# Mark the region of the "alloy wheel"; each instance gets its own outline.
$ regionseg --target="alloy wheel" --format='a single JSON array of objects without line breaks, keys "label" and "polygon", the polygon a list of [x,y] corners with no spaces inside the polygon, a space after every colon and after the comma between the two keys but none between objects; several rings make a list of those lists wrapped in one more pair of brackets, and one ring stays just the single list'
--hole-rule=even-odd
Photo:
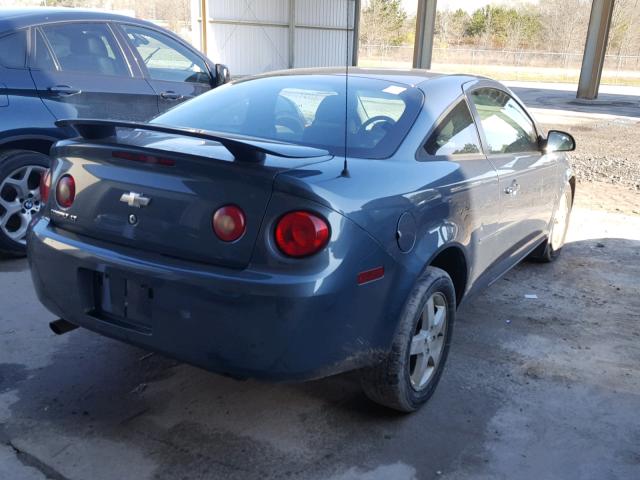
[{"label": "alloy wheel", "polygon": [[448,320],[447,301],[445,296],[439,292],[434,292],[428,300],[418,320],[414,334],[411,340],[409,370],[411,386],[417,391],[424,390],[435,375],[443,353]]},{"label": "alloy wheel", "polygon": [[14,171],[0,183],[0,231],[10,239],[22,245],[26,245],[26,232],[32,217],[37,214],[42,206],[39,185],[46,168],[38,165],[27,165]]},{"label": "alloy wheel", "polygon": [[570,204],[569,191],[564,191],[560,198],[558,208],[554,217],[551,234],[551,247],[553,251],[557,251],[563,246],[565,239],[567,227],[567,223],[569,218]]}]

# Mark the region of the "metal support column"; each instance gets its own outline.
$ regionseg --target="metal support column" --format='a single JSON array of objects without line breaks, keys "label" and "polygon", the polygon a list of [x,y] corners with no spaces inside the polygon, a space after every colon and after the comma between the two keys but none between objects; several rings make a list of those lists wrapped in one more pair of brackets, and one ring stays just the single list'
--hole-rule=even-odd
[{"label": "metal support column", "polygon": [[416,32],[414,49],[413,68],[431,69],[431,65],[435,30],[435,25],[437,5],[437,0],[418,0],[418,6],[416,22]]},{"label": "metal support column", "polygon": [[295,68],[295,41],[296,33],[295,35],[296,25],[296,0],[289,0],[289,45],[288,68]]},{"label": "metal support column", "polygon": [[615,0],[593,0],[580,77],[577,95],[577,98],[592,100],[597,98],[604,64],[610,28],[612,20]]},{"label": "metal support column", "polygon": [[361,15],[361,0],[354,0],[353,13],[354,11],[353,26],[352,39],[351,66],[357,67],[358,63],[359,45],[359,38]]},{"label": "metal support column", "polygon": [[204,55],[207,55],[207,37],[208,19],[207,4],[208,0],[200,0],[201,20],[201,50]]}]

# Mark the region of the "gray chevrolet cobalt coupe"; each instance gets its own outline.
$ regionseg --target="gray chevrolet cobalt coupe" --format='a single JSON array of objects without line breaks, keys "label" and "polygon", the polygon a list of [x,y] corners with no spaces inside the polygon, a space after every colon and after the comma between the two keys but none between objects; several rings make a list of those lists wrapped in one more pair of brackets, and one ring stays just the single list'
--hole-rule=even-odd
[{"label": "gray chevrolet cobalt coupe", "polygon": [[515,95],[497,81],[463,75],[443,76],[420,71],[390,72],[353,69],[346,76],[344,70],[296,70],[245,79],[224,86],[182,104],[146,123],[91,120],[61,121],[59,125],[75,129],[78,137],[58,142],[52,150],[53,166],[43,180],[44,214],[31,224],[27,242],[32,275],[40,299],[59,319],[50,325],[59,334],[79,326],[233,377],[304,381],[358,368],[365,393],[374,401],[405,413],[419,408],[434,392],[447,358],[457,306],[472,294],[490,284],[526,257],[552,262],[563,246],[576,183],[564,152],[575,149],[573,137],[558,131],[543,132]]}]

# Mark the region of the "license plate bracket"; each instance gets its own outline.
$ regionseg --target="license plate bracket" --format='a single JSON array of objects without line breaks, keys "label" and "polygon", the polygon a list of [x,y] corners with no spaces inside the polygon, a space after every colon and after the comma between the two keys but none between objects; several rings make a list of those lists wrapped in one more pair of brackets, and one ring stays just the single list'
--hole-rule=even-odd
[{"label": "license plate bracket", "polygon": [[152,326],[152,312],[154,292],[152,287],[145,283],[136,280],[116,271],[94,273],[93,285],[94,301],[93,315],[101,319],[139,330],[150,331]]}]

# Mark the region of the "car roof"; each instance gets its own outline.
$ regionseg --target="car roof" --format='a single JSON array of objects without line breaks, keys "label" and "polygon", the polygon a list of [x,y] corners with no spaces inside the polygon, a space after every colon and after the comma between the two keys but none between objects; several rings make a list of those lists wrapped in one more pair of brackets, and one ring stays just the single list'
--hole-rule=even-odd
[{"label": "car roof", "polygon": [[0,8],[0,33],[8,31],[45,23],[65,21],[122,21],[133,22],[153,26],[151,23],[138,19],[124,15],[96,10],[58,7],[36,7],[32,8]]},{"label": "car roof", "polygon": [[349,76],[361,77],[387,81],[408,87],[414,87],[431,80],[446,78],[460,85],[471,80],[484,78],[471,75],[463,74],[446,74],[420,69],[381,69],[353,67],[324,67],[320,68],[303,68],[275,71],[239,79],[239,81],[280,76],[288,76],[315,75],[319,76],[328,75],[344,75],[348,73]]}]

